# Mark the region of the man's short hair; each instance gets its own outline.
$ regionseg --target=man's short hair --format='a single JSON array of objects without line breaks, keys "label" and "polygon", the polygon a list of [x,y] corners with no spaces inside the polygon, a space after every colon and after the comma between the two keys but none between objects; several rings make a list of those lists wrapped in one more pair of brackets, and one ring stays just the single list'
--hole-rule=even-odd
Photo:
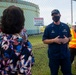
[{"label": "man's short hair", "polygon": [[55,14],[60,14],[59,10],[55,9],[51,12],[51,16],[53,16]]}]

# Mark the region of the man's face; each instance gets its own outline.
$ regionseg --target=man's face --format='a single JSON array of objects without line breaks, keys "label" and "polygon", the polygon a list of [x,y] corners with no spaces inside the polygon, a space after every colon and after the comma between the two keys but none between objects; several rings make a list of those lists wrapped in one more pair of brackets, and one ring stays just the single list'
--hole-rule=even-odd
[{"label": "man's face", "polygon": [[58,22],[60,20],[60,16],[62,15],[59,14],[54,14],[52,15],[52,19],[54,22]]}]

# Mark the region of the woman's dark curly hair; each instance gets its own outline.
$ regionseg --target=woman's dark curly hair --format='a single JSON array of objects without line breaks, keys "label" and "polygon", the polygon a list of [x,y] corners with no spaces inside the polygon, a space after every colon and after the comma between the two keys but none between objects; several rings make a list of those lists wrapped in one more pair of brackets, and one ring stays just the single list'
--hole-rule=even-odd
[{"label": "woman's dark curly hair", "polygon": [[12,34],[19,33],[22,29],[24,27],[24,23],[25,19],[24,17],[23,10],[21,8],[14,6],[9,6],[8,8],[3,11],[3,14],[1,22],[1,28],[2,32],[8,34]]}]

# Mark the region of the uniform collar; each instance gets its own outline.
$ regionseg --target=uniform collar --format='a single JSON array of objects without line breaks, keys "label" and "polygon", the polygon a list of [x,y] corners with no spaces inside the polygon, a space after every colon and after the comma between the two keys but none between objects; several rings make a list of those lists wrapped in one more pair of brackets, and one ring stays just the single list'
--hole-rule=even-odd
[{"label": "uniform collar", "polygon": [[[56,23],[55,25],[53,21],[52,23],[52,27],[56,26]],[[61,23],[60,21],[60,25],[63,26],[65,26]]]}]

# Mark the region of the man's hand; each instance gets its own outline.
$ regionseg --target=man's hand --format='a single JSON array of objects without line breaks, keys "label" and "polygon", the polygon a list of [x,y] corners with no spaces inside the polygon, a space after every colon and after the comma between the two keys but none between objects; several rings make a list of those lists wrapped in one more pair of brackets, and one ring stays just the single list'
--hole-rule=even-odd
[{"label": "man's hand", "polygon": [[58,35],[55,39],[54,37],[54,42],[58,44],[61,44],[61,40]]},{"label": "man's hand", "polygon": [[64,44],[69,42],[69,38],[67,38],[64,34],[64,38],[62,40],[61,38],[61,43],[63,43]]}]

